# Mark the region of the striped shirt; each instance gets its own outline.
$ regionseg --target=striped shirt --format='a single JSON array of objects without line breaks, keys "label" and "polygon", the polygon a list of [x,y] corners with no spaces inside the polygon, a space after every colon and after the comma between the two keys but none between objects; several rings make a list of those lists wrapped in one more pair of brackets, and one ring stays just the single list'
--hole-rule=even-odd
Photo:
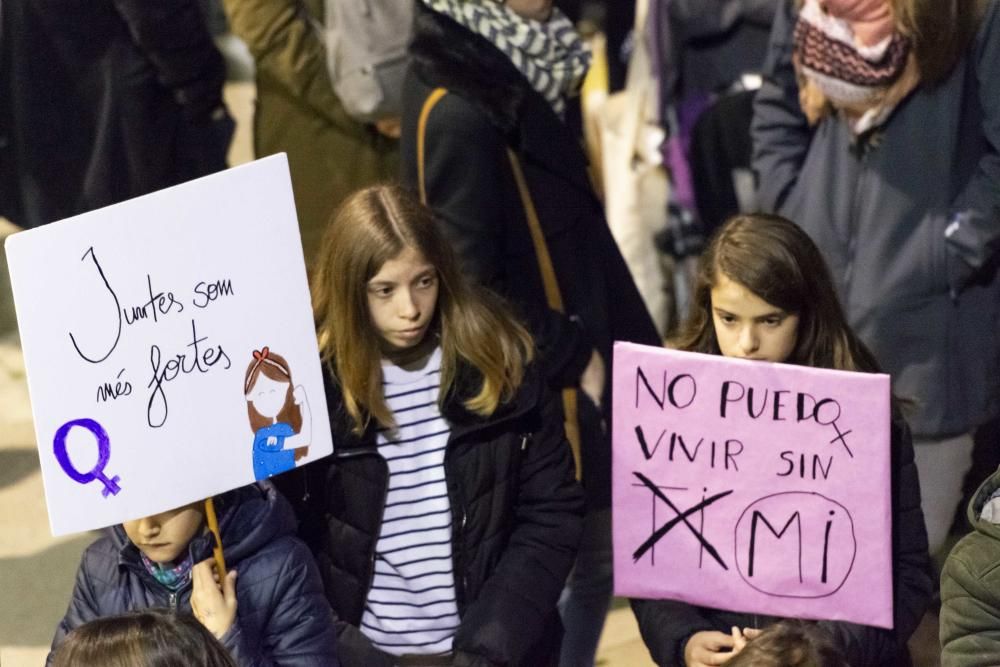
[{"label": "striped shirt", "polygon": [[384,360],[382,370],[385,397],[397,425],[395,429],[380,429],[376,437],[379,453],[387,460],[390,476],[381,530],[376,546],[374,575],[361,622],[361,630],[379,649],[395,655],[449,652],[459,621],[454,584],[451,537],[452,517],[445,479],[444,458],[450,428],[438,408],[441,351],[437,347],[420,368],[408,371]]}]

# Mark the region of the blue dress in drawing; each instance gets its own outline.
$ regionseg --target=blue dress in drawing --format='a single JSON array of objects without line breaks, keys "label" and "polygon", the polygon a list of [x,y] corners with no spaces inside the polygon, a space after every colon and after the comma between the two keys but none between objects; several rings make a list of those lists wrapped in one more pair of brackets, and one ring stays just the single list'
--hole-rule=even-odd
[{"label": "blue dress in drawing", "polygon": [[[253,445],[253,467],[256,480],[262,480],[295,468],[295,452],[291,449],[284,449],[284,439],[295,434],[291,426],[283,421],[272,425],[263,427],[256,432]],[[268,441],[273,438],[273,444],[268,444]]]}]

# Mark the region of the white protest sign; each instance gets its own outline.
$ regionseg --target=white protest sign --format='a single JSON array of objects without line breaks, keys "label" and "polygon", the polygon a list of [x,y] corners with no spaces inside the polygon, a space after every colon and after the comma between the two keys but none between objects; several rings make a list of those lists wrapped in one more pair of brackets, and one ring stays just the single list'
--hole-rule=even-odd
[{"label": "white protest sign", "polygon": [[330,454],[332,445],[307,281],[286,158],[279,155],[9,237],[6,245],[51,527],[54,535],[101,527],[167,510],[235,488]]}]

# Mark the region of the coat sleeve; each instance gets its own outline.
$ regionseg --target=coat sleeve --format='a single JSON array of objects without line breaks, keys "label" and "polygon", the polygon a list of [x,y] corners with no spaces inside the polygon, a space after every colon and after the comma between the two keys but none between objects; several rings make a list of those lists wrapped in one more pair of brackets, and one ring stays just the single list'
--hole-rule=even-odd
[{"label": "coat sleeve", "polygon": [[101,551],[98,543],[88,547],[81,559],[81,563],[78,569],[74,586],[66,613],[57,626],[46,663],[50,665],[54,652],[72,630],[102,615],[95,589],[95,583],[91,575],[90,566],[95,563],[100,563]]},{"label": "coat sleeve", "polygon": [[973,533],[958,543],[944,563],[941,576],[940,640],[942,649],[941,660],[942,667],[989,667],[996,663],[996,656],[1000,655],[1000,591],[996,577],[971,564],[972,559],[966,559],[966,553],[992,552],[993,557],[987,561],[991,571],[995,571],[993,565],[1000,557],[995,540]]},{"label": "coat sleeve", "polygon": [[[446,233],[459,256],[465,273],[497,293],[507,296],[509,283],[520,278],[509,275],[505,263],[505,234],[512,233],[511,225],[528,225],[522,218],[520,199],[513,211],[509,208],[516,197],[506,140],[481,112],[456,95],[450,93],[434,107],[427,120],[425,148],[424,185],[428,203],[444,224]],[[543,295],[530,303],[515,303],[536,341],[545,375],[553,386],[563,387],[576,385],[590,358],[593,345],[582,324],[570,313],[561,313],[546,307]],[[419,192],[421,184],[417,175],[413,184]],[[419,167],[408,171],[419,175]]]},{"label": "coat sleeve", "polygon": [[[969,56],[974,61],[975,85],[979,96],[975,100],[967,99],[965,103],[978,104],[981,108],[981,127],[984,151],[971,178],[954,202],[939,226],[946,238],[949,284],[954,294],[962,289],[979,270],[991,265],[1000,248],[1000,3],[990,2],[987,7],[982,24]],[[963,156],[957,155],[953,158],[958,161]]]},{"label": "coat sleeve", "polygon": [[575,480],[569,446],[565,439],[557,397],[547,393],[540,430],[532,436],[523,451],[519,471],[517,500],[513,512],[514,527],[506,547],[494,571],[485,583],[476,599],[466,607],[454,640],[454,649],[469,663],[472,656],[480,656],[495,664],[523,664],[529,649],[541,640],[547,619],[555,612],[558,599],[575,558],[582,529],[583,497],[581,489]]},{"label": "coat sleeve", "polygon": [[[253,575],[252,587],[239,601],[236,624],[221,639],[238,664],[258,667],[281,666],[312,667],[338,666],[333,613],[325,597],[318,569],[306,546],[299,539],[285,538],[269,546],[267,551],[256,558],[280,560],[273,572]],[[242,614],[259,614],[263,637],[249,637],[240,622]],[[254,602],[261,606],[253,609]]]},{"label": "coat sleeve", "polygon": [[933,588],[926,530],[920,504],[920,493],[911,435],[908,427],[903,419],[895,419],[892,428],[892,491],[893,525],[892,545],[893,561],[893,612],[894,628],[890,630],[843,622],[827,622],[821,623],[831,634],[836,645],[843,651],[848,663],[854,667],[875,667],[893,662],[917,627],[929,603]]},{"label": "coat sleeve", "polygon": [[662,667],[684,666],[683,652],[686,642],[696,632],[716,629],[711,621],[704,615],[699,607],[679,601],[664,600],[630,599],[631,605],[639,626],[641,636],[655,663]]},{"label": "coat sleeve", "polygon": [[189,119],[205,116],[222,105],[222,90],[225,79],[225,67],[223,59],[214,44],[196,0],[173,0],[158,2],[148,2],[144,0],[114,0],[115,7],[126,23],[134,41],[156,69],[159,82],[173,93],[174,98]]},{"label": "coat sleeve", "polygon": [[359,124],[345,110],[334,92],[327,67],[325,47],[312,18],[299,0],[222,0],[233,32],[245,42],[255,59],[258,80],[283,91],[289,97],[298,101],[315,115],[346,132],[355,132]]},{"label": "coat sleeve", "polygon": [[796,183],[809,146],[811,131],[799,105],[798,86],[792,61],[793,49],[793,33],[795,22],[794,0],[782,0],[774,19],[770,41],[762,72],[763,82],[755,97],[751,133],[753,146],[752,166],[757,176],[759,189],[758,196],[762,210],[778,212]]}]

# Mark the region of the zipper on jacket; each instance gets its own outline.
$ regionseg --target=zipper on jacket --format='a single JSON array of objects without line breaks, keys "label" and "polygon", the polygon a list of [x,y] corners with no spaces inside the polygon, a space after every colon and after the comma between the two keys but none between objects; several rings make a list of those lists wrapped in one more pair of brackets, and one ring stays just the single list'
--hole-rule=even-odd
[{"label": "zipper on jacket", "polygon": [[848,227],[847,262],[844,273],[844,300],[848,299],[854,271],[858,241],[858,229],[860,222],[860,213],[862,205],[862,186],[866,183],[869,170],[869,155],[877,147],[881,140],[880,136],[874,134],[855,147],[858,158],[858,173],[855,180]]},{"label": "zipper on jacket", "polygon": [[464,533],[467,522],[467,510],[462,499],[458,497],[457,486],[451,473],[449,462],[450,456],[453,451],[454,438],[450,437],[446,447],[444,462],[446,486],[448,491],[449,503],[452,507],[457,503],[459,510],[459,516],[458,531],[453,530],[452,549],[452,557],[453,579],[455,586],[456,605],[460,615],[464,614],[465,599],[468,588],[468,569],[465,565]]},{"label": "zipper on jacket", "polygon": [[177,614],[177,601],[178,597],[177,592],[171,591],[169,594],[168,603],[170,612]]},{"label": "zipper on jacket", "polygon": [[385,471],[382,499],[380,504],[381,508],[378,521],[378,529],[373,541],[369,561],[369,573],[368,580],[365,592],[365,601],[366,603],[373,584],[375,566],[377,554],[377,545],[384,527],[383,523],[386,503],[388,496],[390,472],[388,467],[388,463],[382,455],[378,453],[376,448],[374,452],[368,451],[360,452],[377,456],[381,462]]},{"label": "zipper on jacket", "polygon": [[[467,519],[467,512],[464,506],[464,504],[460,503],[461,511],[461,518],[459,532],[459,541],[464,544],[464,536]],[[462,599],[464,600],[468,587],[468,568],[464,566],[462,573]]]}]

